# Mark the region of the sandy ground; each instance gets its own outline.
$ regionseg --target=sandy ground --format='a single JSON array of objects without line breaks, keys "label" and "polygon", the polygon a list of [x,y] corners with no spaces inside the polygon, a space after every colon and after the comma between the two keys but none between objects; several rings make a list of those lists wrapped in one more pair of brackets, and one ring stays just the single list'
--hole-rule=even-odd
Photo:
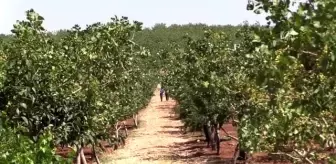
[{"label": "sandy ground", "polygon": [[191,142],[196,141],[194,137],[183,134],[182,127],[182,123],[180,120],[176,119],[174,114],[173,109],[176,104],[174,100],[164,101],[160,101],[159,93],[157,90],[147,108],[146,108],[139,113],[139,120],[140,124],[139,128],[132,131],[131,135],[127,138],[125,147],[117,150],[110,154],[105,155],[101,162],[108,164],[157,164],[180,163],[206,163],[208,159],[201,157],[195,158],[191,158],[191,156],[196,156],[194,149],[187,150],[189,149],[184,146]]},{"label": "sandy ground", "polygon": [[[172,100],[160,102],[159,91],[156,91],[154,96],[147,107],[139,112],[139,128],[132,130],[129,136],[126,140],[126,145],[110,153],[103,154],[101,160],[102,164],[172,164],[170,163],[179,164],[232,164],[232,159],[237,142],[234,140],[221,141],[220,155],[216,155],[216,153],[206,146],[203,135],[199,132],[191,133],[193,132],[185,133],[182,131],[183,124],[175,115],[174,109],[176,102]],[[252,158],[248,163],[255,164],[270,164],[275,162],[265,157],[260,157],[257,156]],[[236,128],[229,123],[223,125],[223,128],[231,135],[237,137],[237,133]],[[221,131],[220,136],[225,136],[224,132]],[[243,160],[237,163],[244,163]],[[279,164],[282,162],[276,162]]]}]

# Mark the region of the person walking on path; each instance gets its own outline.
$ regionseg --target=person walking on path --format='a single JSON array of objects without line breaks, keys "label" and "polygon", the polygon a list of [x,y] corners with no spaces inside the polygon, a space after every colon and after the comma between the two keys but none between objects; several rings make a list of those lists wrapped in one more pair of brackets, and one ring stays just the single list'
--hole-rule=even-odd
[{"label": "person walking on path", "polygon": [[163,87],[161,87],[160,92],[160,98],[162,103],[163,97],[164,92],[165,94],[165,89],[164,91]]},{"label": "person walking on path", "polygon": [[165,93],[166,101],[170,100],[169,99],[168,89],[167,91],[166,89]]}]

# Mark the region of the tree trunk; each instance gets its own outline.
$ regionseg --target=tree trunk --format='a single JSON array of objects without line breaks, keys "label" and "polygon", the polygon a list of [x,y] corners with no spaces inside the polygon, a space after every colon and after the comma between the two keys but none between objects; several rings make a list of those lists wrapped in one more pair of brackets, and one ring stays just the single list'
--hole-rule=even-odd
[{"label": "tree trunk", "polygon": [[81,158],[80,154],[81,148],[80,150],[79,146],[77,146],[77,151],[76,160],[76,164],[81,164]]},{"label": "tree trunk", "polygon": [[80,153],[81,161],[84,163],[82,164],[87,164],[87,162],[84,154],[83,145],[80,149]]},{"label": "tree trunk", "polygon": [[234,155],[233,158],[233,164],[236,164],[237,162],[237,161],[239,154],[239,143],[238,143],[235,149]]},{"label": "tree trunk", "polygon": [[205,135],[205,138],[207,143],[207,147],[211,146],[210,145],[210,134],[211,136],[210,132],[211,134],[210,130],[210,126],[209,128],[208,124],[204,124],[203,126],[203,130]]},{"label": "tree trunk", "polygon": [[115,128],[115,133],[117,140],[119,138],[118,131],[119,131],[118,124],[119,123],[116,123]]},{"label": "tree trunk", "polygon": [[139,115],[135,114],[133,116],[135,127],[138,128],[138,116]]},{"label": "tree trunk", "polygon": [[106,150],[104,146],[100,143],[99,142],[99,146],[102,150],[103,151],[105,152]]},{"label": "tree trunk", "polygon": [[127,127],[124,121],[123,124],[125,132],[126,138],[128,136],[128,132]]},{"label": "tree trunk", "polygon": [[97,163],[97,164],[101,164],[98,157],[96,152],[95,145],[92,146],[93,150],[93,154],[94,158]]}]

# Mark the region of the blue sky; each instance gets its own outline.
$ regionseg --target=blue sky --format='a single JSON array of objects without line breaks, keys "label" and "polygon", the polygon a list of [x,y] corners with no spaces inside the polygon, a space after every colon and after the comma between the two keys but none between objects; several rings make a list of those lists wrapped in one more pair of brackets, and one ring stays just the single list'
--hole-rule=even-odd
[{"label": "blue sky", "polygon": [[246,6],[247,0],[0,0],[0,33],[9,33],[16,21],[25,19],[25,11],[32,8],[45,18],[44,26],[47,30],[52,31],[60,29],[70,28],[77,23],[82,26],[96,22],[105,22],[115,15],[120,16],[126,16],[133,20],[137,20],[144,23],[144,27],[152,27],[155,23],[178,24],[196,23],[217,24],[239,24],[246,20],[252,23],[257,21],[264,23],[264,16],[255,14],[246,10]]}]

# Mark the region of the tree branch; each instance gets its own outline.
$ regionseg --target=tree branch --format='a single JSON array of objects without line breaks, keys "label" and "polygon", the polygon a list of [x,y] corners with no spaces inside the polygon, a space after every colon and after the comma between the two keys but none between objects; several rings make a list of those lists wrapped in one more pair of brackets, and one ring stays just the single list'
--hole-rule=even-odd
[{"label": "tree branch", "polygon": [[284,155],[298,161],[301,161],[301,159],[297,157],[295,157],[289,154],[280,152],[276,152],[278,153],[269,153],[272,155]]},{"label": "tree branch", "polygon": [[227,136],[237,141],[239,141],[238,138],[237,138],[233,136],[228,134],[226,130],[222,127],[220,128],[225,132]]}]

